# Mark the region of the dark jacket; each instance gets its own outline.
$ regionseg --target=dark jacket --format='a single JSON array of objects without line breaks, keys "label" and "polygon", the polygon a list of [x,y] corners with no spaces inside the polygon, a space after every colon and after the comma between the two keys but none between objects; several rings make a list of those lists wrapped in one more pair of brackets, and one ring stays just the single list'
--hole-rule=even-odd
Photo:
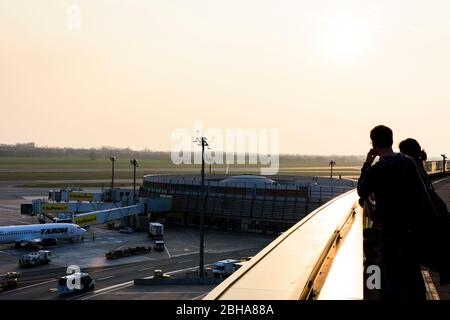
[{"label": "dark jacket", "polygon": [[365,199],[374,193],[376,203],[375,218],[379,225],[381,230],[379,242],[379,247],[381,258],[379,264],[381,271],[381,300],[426,300],[425,285],[421,273],[419,258],[414,244],[413,231],[420,212],[415,201],[419,193],[418,175],[414,162],[400,153],[381,157],[379,161],[372,166],[366,162],[361,170],[361,175],[358,182],[358,193],[361,198]]},{"label": "dark jacket", "polygon": [[381,157],[379,161],[373,165],[365,163],[361,170],[361,175],[358,181],[358,193],[360,197],[364,199],[373,194],[375,195],[376,204],[377,220],[381,223],[382,232],[400,236],[405,234],[411,231],[419,213],[415,200],[420,192],[419,178],[414,160],[401,154],[393,154],[395,155]]},{"label": "dark jacket", "polygon": [[358,194],[364,199],[373,193],[375,196],[377,208],[377,219],[381,225],[381,234],[393,241],[408,239],[404,244],[416,261],[435,271],[440,272],[441,284],[449,284],[449,275],[450,269],[448,259],[450,247],[450,220],[447,212],[439,211],[442,206],[443,201],[437,196],[425,171],[419,167],[413,159],[400,153],[384,157],[372,166],[365,164],[361,171],[361,176],[358,182]]}]

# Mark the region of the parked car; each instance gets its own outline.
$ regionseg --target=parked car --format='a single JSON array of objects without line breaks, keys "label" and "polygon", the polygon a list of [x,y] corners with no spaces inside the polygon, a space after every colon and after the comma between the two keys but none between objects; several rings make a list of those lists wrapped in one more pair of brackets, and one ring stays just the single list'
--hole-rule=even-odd
[{"label": "parked car", "polygon": [[121,233],[130,234],[134,233],[134,229],[130,227],[126,227],[122,228],[118,231]]}]

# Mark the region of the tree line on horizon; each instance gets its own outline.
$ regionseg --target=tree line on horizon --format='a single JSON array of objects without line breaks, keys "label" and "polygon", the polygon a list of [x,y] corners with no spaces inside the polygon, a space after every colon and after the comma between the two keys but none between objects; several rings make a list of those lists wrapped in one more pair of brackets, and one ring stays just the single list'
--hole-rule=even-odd
[{"label": "tree line on horizon", "polygon": [[[161,160],[171,160],[171,155],[170,151],[134,150],[130,148],[120,148],[108,146],[103,146],[99,148],[80,148],[58,147],[41,147],[32,142],[28,143],[6,144],[0,144],[0,157],[56,157],[81,158],[93,160],[102,159],[109,159],[110,156],[114,156],[118,159],[129,159],[134,158],[138,159]],[[307,164],[333,160],[341,164],[350,163],[357,163],[364,160],[364,156],[358,155],[350,155],[346,156],[338,155],[311,155],[289,154],[280,154],[280,161],[295,161]]]}]

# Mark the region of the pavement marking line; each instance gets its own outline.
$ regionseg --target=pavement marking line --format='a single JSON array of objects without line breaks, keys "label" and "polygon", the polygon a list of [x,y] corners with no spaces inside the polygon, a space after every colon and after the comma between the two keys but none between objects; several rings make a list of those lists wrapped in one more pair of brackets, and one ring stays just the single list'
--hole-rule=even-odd
[{"label": "pavement marking line", "polygon": [[139,272],[140,272],[153,269],[155,267],[148,267],[150,268],[146,268],[137,270]]},{"label": "pavement marking line", "polygon": [[186,260],[178,262],[180,264],[193,261],[194,260]]},{"label": "pavement marking line", "polygon": [[132,285],[135,282],[132,280],[130,281],[126,281],[128,282],[121,283],[97,290],[96,290],[93,292],[94,296],[97,295],[102,294],[109,290],[113,291],[114,290],[120,289],[120,288]]},{"label": "pavement marking line", "polygon": [[8,221],[12,221],[18,223],[22,224],[20,225],[25,225],[29,224],[29,223],[19,220],[11,219],[7,219]]},{"label": "pavement marking line", "polygon": [[57,263],[53,261],[49,264],[54,265],[61,267],[65,267],[66,269],[67,265],[68,264],[63,264]]},{"label": "pavement marking line", "polygon": [[178,254],[171,257],[174,258],[184,256],[192,255],[197,254],[199,254],[199,252],[190,252],[188,253]]},{"label": "pavement marking line", "polygon": [[115,276],[112,275],[110,276],[109,276],[97,279],[97,281],[100,281],[112,278]]},{"label": "pavement marking line", "polygon": [[[132,281],[134,280],[130,281],[112,286],[101,289],[94,291],[93,295],[92,296],[82,297],[81,300],[85,300],[107,293],[124,288],[128,286],[133,285],[134,281]],[[78,297],[73,297],[73,299],[69,299],[69,300],[73,300]]]},{"label": "pavement marking line", "polygon": [[447,176],[446,178],[445,178],[432,182],[432,184],[436,184],[442,182],[449,179],[448,178]]},{"label": "pavement marking line", "polygon": [[107,268],[104,269],[91,272],[91,273],[95,273],[109,271],[114,270],[119,268],[118,266],[116,267],[108,268],[108,266],[104,266]]},{"label": "pavement marking line", "polygon": [[170,259],[171,257],[170,253],[166,245],[164,245],[165,250],[167,253],[169,257]]},{"label": "pavement marking line", "polygon": [[204,293],[200,295],[193,298],[192,300],[196,300],[202,297],[207,295],[208,293],[209,292],[205,293]]},{"label": "pavement marking line", "polygon": [[19,282],[23,284],[24,283],[35,283],[41,281],[43,281],[39,279],[37,280],[22,280]]},{"label": "pavement marking line", "polygon": [[425,283],[427,300],[440,300],[440,298],[437,290],[428,271],[426,270],[422,270],[422,276],[424,280]]},{"label": "pavement marking line", "polygon": [[14,292],[29,288],[45,284],[52,282],[56,282],[58,279],[55,278],[55,279],[50,280],[43,282],[38,283],[33,285],[31,285],[24,287],[20,287],[16,289],[9,291],[10,292]]},{"label": "pavement marking line", "polygon": [[[134,285],[134,280],[122,283],[108,287],[94,291],[93,294],[94,295],[82,297],[81,300],[86,300],[100,295],[109,293],[129,286]],[[186,268],[165,273],[168,274],[173,274],[185,271],[196,269],[199,267],[197,266],[194,267]],[[146,277],[143,279],[150,279],[154,277],[152,276],[148,276],[150,277]],[[206,264],[205,267],[207,266],[211,266],[213,264]],[[73,297],[73,299],[69,299],[67,300],[72,300],[77,298],[78,297]]]}]

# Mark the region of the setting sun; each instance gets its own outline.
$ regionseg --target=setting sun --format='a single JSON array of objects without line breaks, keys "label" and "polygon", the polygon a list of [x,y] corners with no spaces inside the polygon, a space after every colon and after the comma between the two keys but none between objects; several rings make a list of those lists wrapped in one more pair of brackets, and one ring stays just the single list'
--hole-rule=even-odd
[{"label": "setting sun", "polygon": [[369,49],[373,35],[373,29],[368,20],[357,19],[349,14],[336,14],[325,23],[322,29],[321,40],[321,50],[323,55],[334,62],[340,64],[354,63]]}]

